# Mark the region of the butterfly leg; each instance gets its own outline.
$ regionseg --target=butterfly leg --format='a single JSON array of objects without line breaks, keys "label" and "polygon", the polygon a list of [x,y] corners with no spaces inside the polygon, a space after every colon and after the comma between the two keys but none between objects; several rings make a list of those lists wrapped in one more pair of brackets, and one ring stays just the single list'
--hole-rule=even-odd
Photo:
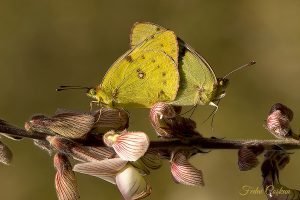
[{"label": "butterfly leg", "polygon": [[91,113],[93,109],[93,105],[96,104],[98,106],[99,106],[99,102],[97,101],[91,101],[90,104],[90,111]]}]

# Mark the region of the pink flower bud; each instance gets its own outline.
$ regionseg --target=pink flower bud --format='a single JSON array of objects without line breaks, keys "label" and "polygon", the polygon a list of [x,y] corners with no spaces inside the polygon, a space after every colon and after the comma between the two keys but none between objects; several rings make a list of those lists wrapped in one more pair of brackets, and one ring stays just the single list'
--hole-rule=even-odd
[{"label": "pink flower bud", "polygon": [[268,116],[267,121],[266,127],[268,131],[278,138],[281,139],[293,138],[294,139],[299,140],[299,136],[298,135],[294,134],[290,126],[290,123],[293,118],[293,113],[291,109],[284,105],[279,103],[278,103],[274,105],[273,105]]},{"label": "pink flower bud", "polygon": [[25,123],[25,129],[28,131],[33,131],[50,134],[51,135],[60,135],[69,138],[81,138],[85,136],[93,127],[95,120],[94,116],[87,114],[83,114],[70,112],[68,113],[63,113],[57,114],[52,117],[48,117],[41,115],[34,116],[31,120]]},{"label": "pink flower bud", "polygon": [[0,162],[6,165],[9,165],[11,162],[13,155],[11,151],[5,144],[0,141]]},{"label": "pink flower bud", "polygon": [[182,138],[180,137],[201,136],[194,130],[196,127],[196,123],[192,120],[187,118],[181,117],[181,116],[177,114],[177,107],[174,108],[173,106],[166,103],[159,102],[154,105],[153,105],[150,111],[150,121],[158,136],[166,138],[172,138],[177,137]]},{"label": "pink flower bud", "polygon": [[174,179],[177,183],[179,183],[192,186],[204,186],[202,171],[196,168],[192,165],[190,164],[188,160],[190,156],[188,152],[183,151],[179,151],[175,153],[174,153],[171,159],[171,172]]},{"label": "pink flower bud", "polygon": [[121,131],[127,128],[128,128],[129,116],[127,112],[123,109],[109,108],[102,108],[94,114],[96,121],[93,127],[93,133],[105,133],[108,131],[112,130]]},{"label": "pink flower bud", "polygon": [[99,161],[108,158],[112,157],[115,153],[114,153],[113,149],[105,147],[87,147],[83,146],[80,144],[68,139],[57,136],[48,136],[47,139],[50,143],[51,146],[55,149],[60,152],[71,156],[75,159],[81,161],[86,161],[90,162],[95,161]]},{"label": "pink flower bud", "polygon": [[262,153],[264,149],[263,146],[259,145],[257,146],[244,146],[239,149],[238,154],[238,164],[239,168],[241,171],[245,171],[250,170],[258,165],[259,161],[258,162],[257,156]]},{"label": "pink flower bud", "polygon": [[54,165],[57,171],[55,177],[55,186],[57,194],[59,200],[75,200],[79,199],[79,194],[76,181],[75,175],[73,171],[72,172],[72,168],[71,164],[68,159],[64,154],[58,153],[54,155]]}]

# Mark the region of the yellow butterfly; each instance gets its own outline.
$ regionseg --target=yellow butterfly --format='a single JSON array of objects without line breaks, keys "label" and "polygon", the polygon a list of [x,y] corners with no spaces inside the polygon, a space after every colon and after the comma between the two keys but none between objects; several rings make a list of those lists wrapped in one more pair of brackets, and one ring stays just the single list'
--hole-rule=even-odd
[{"label": "yellow butterfly", "polygon": [[[179,87],[178,58],[178,44],[176,36],[172,31],[166,30],[151,35],[151,36],[144,38],[143,42],[137,45],[128,51],[123,55],[113,64],[105,75],[101,84],[94,88],[84,88],[88,90],[87,95],[92,98],[98,103],[103,106],[114,107],[150,107],[157,102],[169,102],[175,99]],[[80,88],[81,87],[61,86],[60,90]]]}]

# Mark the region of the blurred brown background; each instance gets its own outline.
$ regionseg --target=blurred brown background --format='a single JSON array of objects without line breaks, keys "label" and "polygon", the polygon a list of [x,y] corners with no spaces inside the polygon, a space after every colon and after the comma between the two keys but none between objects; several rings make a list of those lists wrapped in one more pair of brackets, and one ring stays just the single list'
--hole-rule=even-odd
[{"label": "blurred brown background", "polygon": [[[295,113],[293,124],[295,130],[299,133],[300,111],[299,77],[300,67],[300,1],[257,0],[251,1],[216,1],[182,0],[172,1],[162,0],[142,1],[138,0],[122,1],[52,1],[44,0],[40,1],[28,0],[20,1],[0,0],[0,84],[1,88],[0,109],[0,117],[21,127],[35,113],[53,114],[58,107],[77,110],[89,110],[89,100],[82,92],[72,92],[58,93],[54,90],[58,85],[69,84],[93,86],[100,83],[105,72],[114,61],[129,48],[129,30],[135,21],[150,21],[171,29],[202,54],[213,67],[218,77],[222,76],[235,68],[252,60],[258,61],[253,68],[245,69],[231,76],[231,84],[227,91],[227,95],[222,101],[214,122],[214,133],[211,133],[209,122],[201,124],[212,110],[210,106],[198,107],[192,118],[198,121],[198,128],[204,135],[237,139],[243,138],[272,139],[262,126],[271,105],[279,101],[292,108]],[[259,167],[249,172],[239,172],[237,165],[237,151],[216,151],[195,157],[192,161],[196,166],[203,170],[206,186],[202,188],[189,187],[173,183],[167,161],[162,169],[153,172],[149,179],[154,191],[148,199],[167,200],[199,200],[265,199],[264,195],[239,196],[242,186],[262,187]],[[46,153],[41,151],[28,140],[17,142],[1,139],[14,151],[14,161],[10,167],[0,165],[0,200],[19,200],[56,199],[54,187],[54,171],[52,161]],[[115,186],[93,177],[77,175],[82,199],[94,200],[101,199],[109,200],[120,199],[120,195]],[[292,161],[282,173],[281,182],[291,187],[300,188],[299,176],[300,162],[300,153],[292,154]],[[148,121],[148,109],[137,110],[131,109],[131,130],[144,130],[155,138]]]}]

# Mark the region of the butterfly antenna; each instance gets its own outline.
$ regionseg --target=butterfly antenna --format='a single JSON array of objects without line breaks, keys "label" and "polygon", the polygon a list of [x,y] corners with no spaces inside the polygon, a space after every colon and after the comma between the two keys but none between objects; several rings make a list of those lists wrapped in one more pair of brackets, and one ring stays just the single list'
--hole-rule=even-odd
[{"label": "butterfly antenna", "polygon": [[232,74],[233,73],[242,69],[253,65],[257,63],[254,61],[252,61],[239,67],[233,70],[223,77],[224,78],[225,78]]},{"label": "butterfly antenna", "polygon": [[58,91],[73,90],[87,90],[92,89],[90,87],[78,86],[71,86],[64,85],[60,86],[55,90]]}]

